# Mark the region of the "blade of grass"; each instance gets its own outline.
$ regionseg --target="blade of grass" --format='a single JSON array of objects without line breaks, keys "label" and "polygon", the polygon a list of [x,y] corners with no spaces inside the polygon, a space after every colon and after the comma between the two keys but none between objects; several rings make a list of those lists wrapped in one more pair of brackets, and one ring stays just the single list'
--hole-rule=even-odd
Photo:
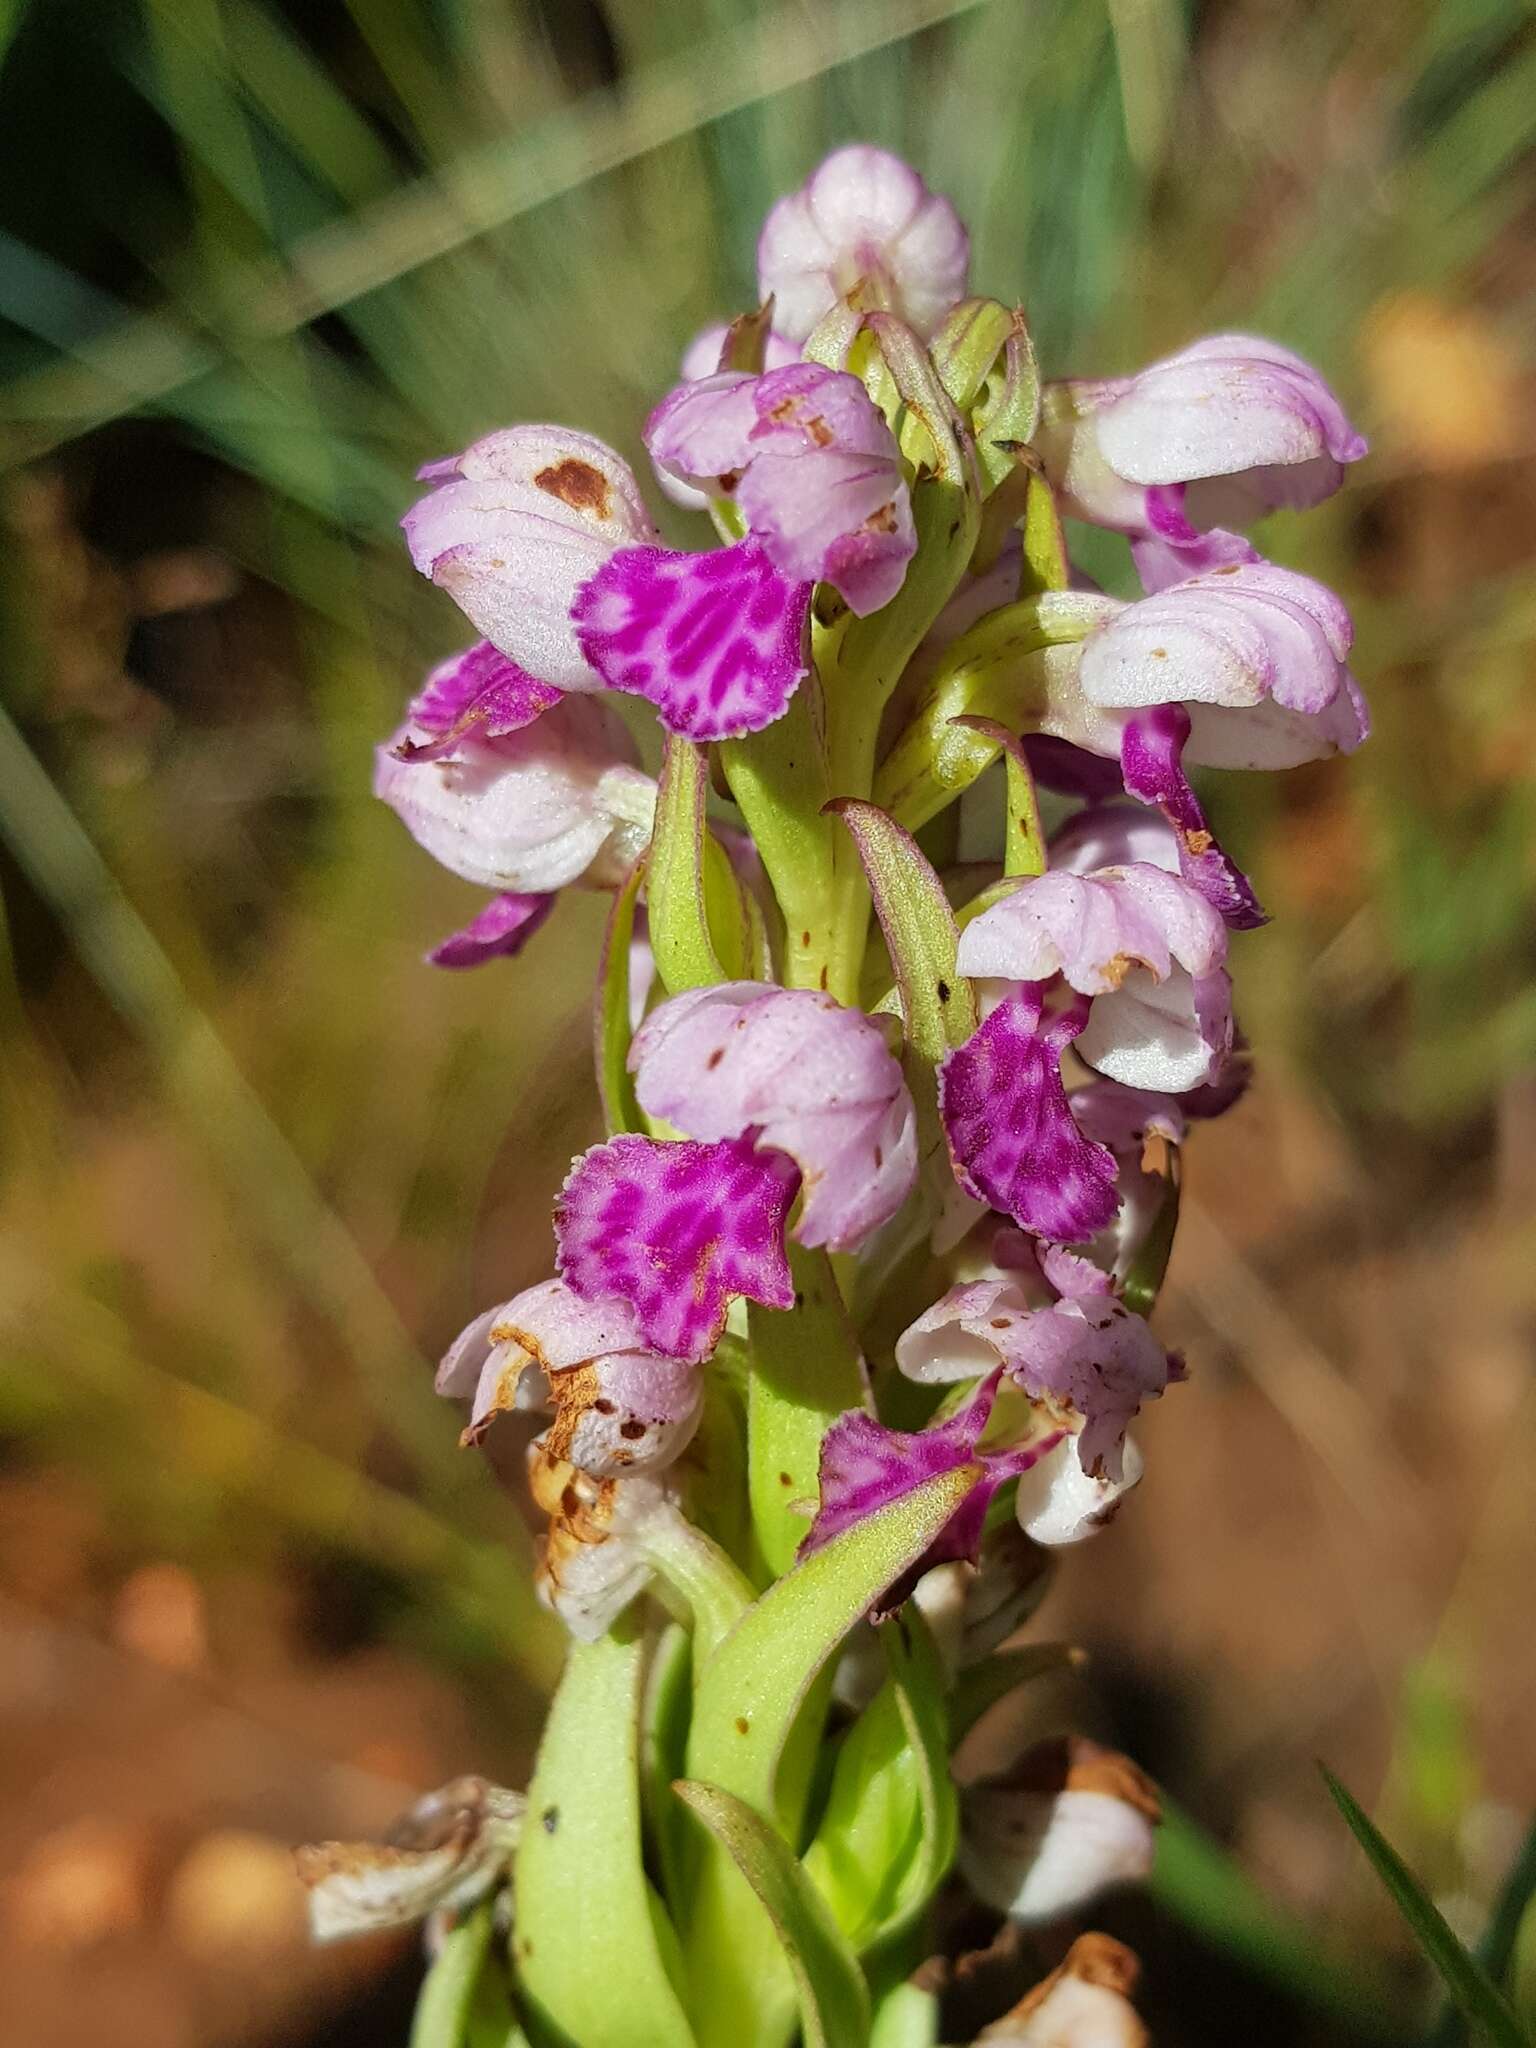
[{"label": "blade of grass", "polygon": [[[1476,1959],[1494,1983],[1502,1986],[1508,1975],[1521,1925],[1536,1890],[1536,1822],[1532,1823],[1503,1883],[1476,1951]],[[1462,2048],[1468,2037],[1465,2014],[1454,2002],[1447,2007],[1426,2048]]]},{"label": "blade of grass", "polygon": [[1490,2043],[1492,2048],[1531,2048],[1530,2038],[1497,1985],[1459,1940],[1422,1886],[1340,1781],[1324,1765],[1318,1765],[1331,1797],[1397,1906],[1421,1950],[1434,1967],[1479,2040]]}]

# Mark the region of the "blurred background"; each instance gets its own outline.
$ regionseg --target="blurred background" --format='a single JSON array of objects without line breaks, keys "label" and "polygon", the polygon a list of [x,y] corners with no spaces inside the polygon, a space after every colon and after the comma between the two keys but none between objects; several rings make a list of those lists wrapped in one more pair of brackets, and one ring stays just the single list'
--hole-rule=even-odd
[{"label": "blurred background", "polygon": [[432,1396],[430,1361],[469,1315],[546,1271],[548,1197],[595,1123],[585,1010],[602,906],[569,900],[520,970],[435,973],[420,954],[478,905],[369,798],[370,754],[426,665],[466,637],[456,611],[412,573],[394,529],[420,463],[512,419],[568,419],[640,458],[638,427],[698,326],[750,304],[757,221],[834,143],[868,137],[908,154],[971,221],[978,287],[1026,302],[1049,372],[1118,372],[1223,325],[1262,331],[1318,360],[1374,444],[1338,501],[1260,535],[1268,553],[1333,582],[1352,606],[1377,737],[1354,761],[1219,788],[1220,821],[1276,918],[1236,949],[1243,1010],[1262,1078],[1236,1114],[1200,1132],[1161,1326],[1193,1371],[1145,1430],[1150,1476],[1111,1534],[1069,1558],[1037,1626],[1093,1652],[1067,1716],[1133,1751],[1232,1860],[1188,1837],[1147,1900],[1094,1915],[1142,1949],[1159,2043],[1400,2041],[1424,1991],[1400,1932],[1314,1774],[1322,1755],[1370,1806],[1464,1933],[1477,1935],[1535,1794],[1531,1360],[1536,1329],[1536,689],[1536,20],[1526,0],[783,0],[0,0],[0,891],[0,1090],[0,1967],[14,2048],[403,2042],[415,1967],[410,1943],[309,1953],[288,1845],[375,1831],[420,1790],[467,1768],[519,1784],[559,1641],[530,1598],[522,1515]]}]

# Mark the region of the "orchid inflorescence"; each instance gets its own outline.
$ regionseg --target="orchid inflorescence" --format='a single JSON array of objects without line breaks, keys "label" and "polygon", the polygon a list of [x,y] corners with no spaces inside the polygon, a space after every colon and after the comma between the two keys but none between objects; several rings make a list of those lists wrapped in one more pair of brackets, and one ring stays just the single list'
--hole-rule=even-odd
[{"label": "orchid inflorescence", "polygon": [[[760,309],[699,337],[643,432],[664,495],[711,518],[719,547],[669,548],[627,463],[581,431],[512,426],[421,472],[431,488],[403,521],[414,560],[485,637],[434,670],[378,759],[376,788],[427,851],[490,898],[431,958],[458,968],[519,954],[572,885],[613,896],[595,1003],[598,1078],[610,1136],[577,1158],[555,1203],[552,1274],[474,1320],[443,1359],[439,1390],[469,1404],[468,1443],[511,1410],[535,1415],[530,1490],[547,1519],[540,1588],[574,1639],[526,1803],[482,1790],[444,1849],[328,1851],[311,1872],[324,1929],[436,1913],[464,1993],[433,2040],[469,2040],[489,2000],[507,2041],[739,2048],[937,2042],[936,1916],[960,1886],[1012,1921],[1052,1922],[1149,1865],[1156,1796],[1131,1764],[1082,1742],[1048,1742],[962,1786],[951,1757],[980,1714],[1052,1654],[999,1651],[1038,1601],[1050,1551],[1100,1529],[1143,1470],[1131,1425],[1185,1370],[1146,1322],[1168,1260],[1190,1123],[1225,1111],[1247,1079],[1227,970],[1229,935],[1264,921],[1252,884],[1214,834],[1189,770],[1282,768],[1356,747],[1367,733],[1344,606],[1318,582],[1264,561],[1240,532],[1259,515],[1324,499],[1365,447],[1318,373],[1273,343],[1223,334],[1124,378],[1041,383],[1023,312],[967,292],[968,237],[952,206],[882,150],[842,149],[768,216],[759,247]],[[985,2041],[1140,2042],[1126,1951],[1088,1935]],[[1068,563],[1064,516],[1125,536],[1144,595],[1105,596]],[[660,721],[658,775],[619,708]]]}]

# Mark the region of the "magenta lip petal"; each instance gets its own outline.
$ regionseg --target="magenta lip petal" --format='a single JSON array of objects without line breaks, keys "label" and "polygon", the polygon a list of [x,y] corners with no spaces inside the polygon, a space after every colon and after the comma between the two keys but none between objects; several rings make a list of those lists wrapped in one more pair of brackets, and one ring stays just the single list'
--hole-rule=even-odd
[{"label": "magenta lip petal", "polygon": [[492,959],[515,957],[547,919],[557,901],[554,894],[503,892],[492,899],[466,926],[441,942],[425,956],[430,964],[447,969],[463,969],[478,966]]},{"label": "magenta lip petal", "polygon": [[1159,808],[1178,836],[1180,869],[1186,881],[1235,929],[1255,929],[1268,920],[1247,875],[1230,859],[1217,841],[1181,762],[1190,729],[1189,714],[1177,703],[1143,710],[1128,719],[1122,734],[1121,767],[1125,790],[1139,801]]},{"label": "magenta lip petal", "polygon": [[1014,1218],[1024,1229],[1063,1243],[1084,1242],[1113,1220],[1117,1205],[1114,1155],[1085,1138],[1072,1116],[1060,1075],[1060,1052],[1086,1021],[1088,1004],[1081,999],[1042,1025],[1040,991],[1025,990],[1002,1001],[967,1043],[950,1053],[939,1070],[940,1106],[957,1178],[965,1192]]},{"label": "magenta lip petal", "polygon": [[794,1294],[783,1245],[784,1224],[799,1184],[798,1170],[782,1153],[757,1152],[748,1138],[705,1143],[622,1136],[590,1150],[574,1164],[555,1209],[560,1274],[577,1294],[593,1302],[615,1297],[629,1305],[647,1348],[677,1359],[704,1360],[718,1341],[731,1298],[743,1297],[772,1308],[792,1307]]},{"label": "magenta lip petal", "polygon": [[806,648],[811,585],[789,583],[776,572],[759,542],[749,539],[727,549],[694,555],[649,546],[620,549],[579,589],[571,612],[581,653],[609,687],[650,700],[668,730],[700,742],[739,736],[776,722],[809,669]]},{"label": "magenta lip petal", "polygon": [[810,1555],[865,1517],[901,1499],[926,1482],[974,1462],[979,1468],[976,1483],[925,1554],[882,1594],[870,1613],[875,1621],[898,1609],[924,1574],[938,1564],[959,1560],[976,1562],[989,1502],[999,1486],[1031,1468],[1062,1441],[1059,1429],[1026,1445],[984,1454],[976,1449],[990,1417],[1002,1375],[1000,1369],[987,1376],[966,1406],[947,1421],[923,1431],[906,1433],[889,1429],[864,1412],[853,1411],[838,1419],[823,1440],[820,1468],[820,1505],[799,1554]]},{"label": "magenta lip petal", "polygon": [[561,700],[564,692],[525,671],[484,640],[437,666],[407,710],[407,733],[392,749],[400,760],[434,760],[450,754],[470,730],[492,740],[526,727]]}]

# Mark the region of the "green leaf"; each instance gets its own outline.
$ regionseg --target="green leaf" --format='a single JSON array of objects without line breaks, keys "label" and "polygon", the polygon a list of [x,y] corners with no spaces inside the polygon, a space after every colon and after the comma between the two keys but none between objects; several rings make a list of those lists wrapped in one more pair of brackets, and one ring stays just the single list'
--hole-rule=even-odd
[{"label": "green leaf", "polygon": [[670,1588],[684,1601],[691,1615],[697,1661],[703,1663],[746,1612],[753,1598],[753,1587],[722,1548],[705,1533],[681,1517],[661,1519],[644,1540],[645,1555]]},{"label": "green leaf", "polygon": [[[849,1529],[799,1563],[761,1596],[706,1665],[698,1682],[687,1774],[735,1794],[788,1835],[797,1830],[822,1689],[822,1674],[848,1633],[882,1591],[921,1556],[973,1486],[977,1468],[968,1467],[932,1480]],[[783,2041],[792,1992],[773,1932],[736,1867],[718,1849],[705,1857],[685,1920],[692,2006],[702,2048],[766,2048]]]},{"label": "green leaf", "polygon": [[748,1310],[753,1367],[748,1380],[748,1476],[754,1535],[769,1576],[779,1576],[791,1568],[818,1499],[820,1446],[827,1429],[841,1412],[864,1405],[866,1392],[863,1363],[828,1254],[790,1244],[789,1253],[797,1303],[792,1311]]},{"label": "green leaf", "polygon": [[645,861],[636,861],[614,898],[606,929],[594,1004],[594,1058],[607,1131],[611,1134],[647,1132],[648,1126],[636,1097],[627,1062],[632,1035],[630,1021],[630,951],[640,890],[645,876]]},{"label": "green leaf", "polygon": [[723,1847],[771,1920],[792,1974],[800,2011],[805,2048],[855,2048],[867,2038],[869,2023],[868,1995],[862,1975],[826,1904],[785,1842],[754,1808],[722,1788],[703,1782],[680,1781],[674,1789]]},{"label": "green leaf", "polygon": [[1420,1946],[1477,2035],[1495,2048],[1530,2048],[1530,2038],[1501,1991],[1474,1956],[1462,1944],[1417,1879],[1342,1784],[1323,1765],[1319,1767],[1330,1794]]},{"label": "green leaf", "polygon": [[450,1929],[421,1987],[410,2032],[410,2048],[460,2048],[487,1955],[493,1923],[493,1903],[487,1898]]},{"label": "green leaf", "polygon": [[1004,1651],[960,1673],[950,1705],[952,1747],[956,1748],[991,1708],[1022,1685],[1079,1667],[1086,1661],[1083,1652],[1065,1643],[1030,1644],[1013,1651]]},{"label": "green leaf", "polygon": [[872,1603],[922,1555],[975,1485],[979,1468],[967,1465],[928,1481],[848,1529],[798,1563],[754,1603],[705,1667],[699,1683],[689,1754],[689,1774],[733,1790],[766,1813],[774,1812],[778,1764],[801,1704],[821,1670]]},{"label": "green leaf", "polygon": [[512,1950],[518,1981],[540,2038],[565,2048],[594,2048],[621,2043],[627,2048],[690,2048],[694,2038],[664,1959],[671,1932],[650,1889],[642,1861],[639,1733],[646,1646],[636,1624],[623,1619],[598,1643],[574,1643],[541,1740],[516,1867],[517,1908]]},{"label": "green leaf", "polygon": [[945,1706],[945,1677],[930,1633],[917,1607],[910,1605],[881,1628],[881,1642],[886,1655],[917,1801],[918,1829],[916,1852],[900,1875],[894,1907],[876,1931],[881,1944],[898,1940],[924,1911],[952,1866],[958,1842],[959,1816],[958,1801],[949,1766],[952,1742]]},{"label": "green leaf", "polygon": [[741,893],[724,852],[706,829],[708,770],[703,750],[685,739],[668,734],[658,790],[654,833],[648,860],[648,896],[651,942],[660,976],[669,994],[739,978],[746,973],[751,946]]},{"label": "green leaf", "polygon": [[[1476,1951],[1477,1960],[1495,1984],[1508,1984],[1521,1929],[1536,1890],[1536,1823],[1528,1831],[1501,1887]],[[1426,2048],[1462,2048],[1468,2036],[1464,2016],[1454,2002],[1447,2008],[1431,2036]],[[1518,1986],[1510,1984],[1510,1992],[1518,2007]]]},{"label": "green leaf", "polygon": [[922,1058],[935,1065],[949,1050],[965,1041],[976,1029],[977,1016],[971,984],[955,968],[958,926],[939,879],[908,832],[875,804],[844,798],[828,806],[848,826],[865,869],[899,989],[908,1044]]}]

